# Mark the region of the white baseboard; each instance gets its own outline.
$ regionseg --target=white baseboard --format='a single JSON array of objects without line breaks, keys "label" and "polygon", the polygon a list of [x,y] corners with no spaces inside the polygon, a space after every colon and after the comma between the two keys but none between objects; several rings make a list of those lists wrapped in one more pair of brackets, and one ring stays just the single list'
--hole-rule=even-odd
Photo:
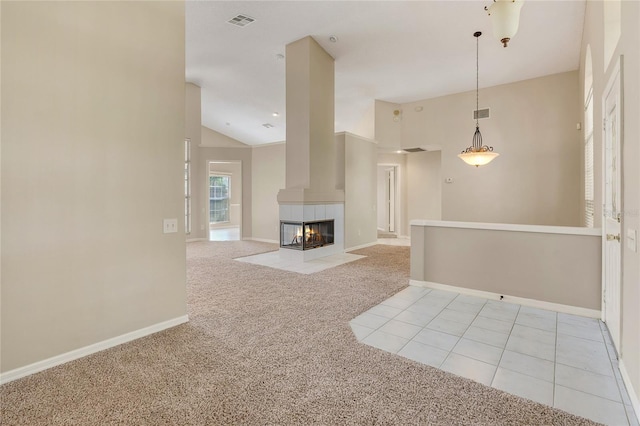
[{"label": "white baseboard", "polygon": [[45,370],[89,355],[158,332],[190,321],[187,314],[176,318],[159,323],[134,331],[112,338],[62,354],[2,373],[0,375],[0,384],[4,384]]},{"label": "white baseboard", "polygon": [[206,238],[195,238],[191,239],[187,239],[186,241],[187,243],[203,241],[208,241],[208,239]]},{"label": "white baseboard", "polygon": [[410,236],[406,235],[398,235],[397,239],[398,238],[405,239],[410,239]]},{"label": "white baseboard", "polygon": [[281,243],[277,240],[275,240],[259,238],[247,237],[249,238],[243,238],[243,240],[244,240],[269,243],[277,244]]},{"label": "white baseboard", "polygon": [[619,359],[619,368],[622,378],[630,399],[634,411],[638,420],[640,420],[640,399],[637,392],[633,387],[629,376],[624,363],[623,359]]},{"label": "white baseboard", "polygon": [[505,302],[559,312],[582,316],[599,319],[601,318],[601,311],[597,310],[543,301],[507,295],[503,295],[496,293],[479,290],[460,287],[425,281],[410,280],[410,285],[435,289],[455,292],[467,295],[494,300],[501,300]]},{"label": "white baseboard", "polygon": [[379,243],[376,242],[378,241],[364,244],[358,246],[350,247],[345,249],[345,252],[348,252],[357,250],[373,246]]}]

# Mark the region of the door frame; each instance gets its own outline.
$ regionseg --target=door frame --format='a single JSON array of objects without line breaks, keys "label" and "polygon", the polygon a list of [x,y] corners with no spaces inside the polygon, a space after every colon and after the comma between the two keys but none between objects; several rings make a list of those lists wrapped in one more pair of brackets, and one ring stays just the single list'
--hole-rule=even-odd
[{"label": "door frame", "polygon": [[399,236],[401,236],[401,231],[403,223],[402,220],[402,208],[401,210],[402,200],[401,182],[402,176],[401,165],[397,163],[378,163],[376,167],[393,167],[395,171],[395,198],[394,202],[395,206],[394,212],[395,220],[395,233]]},{"label": "door frame", "polygon": [[[622,329],[622,290],[623,268],[623,246],[622,242],[624,225],[624,199],[623,194],[624,190],[623,171],[624,163],[622,155],[624,151],[624,109],[623,86],[623,56],[620,55],[614,66],[610,77],[602,94],[602,191],[603,197],[602,220],[602,319],[606,324],[617,352],[620,354]],[[606,186],[607,168],[607,126],[611,126],[611,123],[607,123],[608,113],[607,103],[611,95],[617,95],[616,103],[617,119],[616,127],[617,135],[617,158],[618,166],[616,172],[619,184],[619,203],[616,207],[617,212],[611,212],[612,218],[615,214],[618,219],[618,228],[619,241],[607,241],[607,235],[609,229],[607,225],[607,190]],[[608,275],[611,267],[608,263],[607,248],[608,244],[619,244],[619,253],[617,265],[612,266],[617,269],[618,283],[617,300],[607,302],[607,294],[609,294]],[[617,324],[611,324],[608,318],[607,304],[616,307],[618,312],[616,320]],[[610,326],[617,328],[612,330]]]}]

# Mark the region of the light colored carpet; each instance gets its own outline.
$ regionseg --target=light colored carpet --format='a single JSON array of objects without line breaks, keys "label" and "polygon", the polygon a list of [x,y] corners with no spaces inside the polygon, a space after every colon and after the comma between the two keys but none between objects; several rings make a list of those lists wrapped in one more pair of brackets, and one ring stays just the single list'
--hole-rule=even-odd
[{"label": "light colored carpet", "polygon": [[143,338],[2,386],[0,420],[1,425],[130,425],[323,424],[455,425],[592,424],[588,421],[356,342],[347,322],[408,284],[409,248],[378,245],[355,252],[367,258],[308,276],[235,261],[231,259],[276,249],[274,245],[255,242],[231,241],[188,244],[188,296],[190,323]]}]

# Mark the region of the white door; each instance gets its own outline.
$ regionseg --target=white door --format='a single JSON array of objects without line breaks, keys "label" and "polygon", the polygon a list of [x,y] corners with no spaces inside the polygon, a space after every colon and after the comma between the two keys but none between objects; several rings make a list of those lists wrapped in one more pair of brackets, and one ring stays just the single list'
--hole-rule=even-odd
[{"label": "white door", "polygon": [[387,227],[389,232],[395,232],[395,197],[396,199],[395,190],[396,186],[395,179],[395,168],[393,167],[386,171],[387,183],[387,222],[388,226]]},{"label": "white door", "polygon": [[603,220],[603,315],[616,349],[620,350],[620,330],[621,270],[621,224],[622,214],[620,154],[621,150],[621,121],[622,115],[620,69],[619,63],[604,93],[603,105],[604,109],[604,193]]}]

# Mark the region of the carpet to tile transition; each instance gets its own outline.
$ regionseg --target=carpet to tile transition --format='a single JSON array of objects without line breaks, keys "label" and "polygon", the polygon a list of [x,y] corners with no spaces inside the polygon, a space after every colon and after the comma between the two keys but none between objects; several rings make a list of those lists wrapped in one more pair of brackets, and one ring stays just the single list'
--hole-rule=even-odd
[{"label": "carpet to tile transition", "polygon": [[0,425],[212,425],[245,424],[251,425],[364,424],[412,425],[593,424],[586,420],[356,342],[348,324],[351,319],[408,285],[409,248],[378,245],[355,252],[368,257],[309,276],[238,262],[233,258],[275,250],[275,245],[245,241],[189,243],[187,249],[188,323],[51,369],[0,387]]}]

